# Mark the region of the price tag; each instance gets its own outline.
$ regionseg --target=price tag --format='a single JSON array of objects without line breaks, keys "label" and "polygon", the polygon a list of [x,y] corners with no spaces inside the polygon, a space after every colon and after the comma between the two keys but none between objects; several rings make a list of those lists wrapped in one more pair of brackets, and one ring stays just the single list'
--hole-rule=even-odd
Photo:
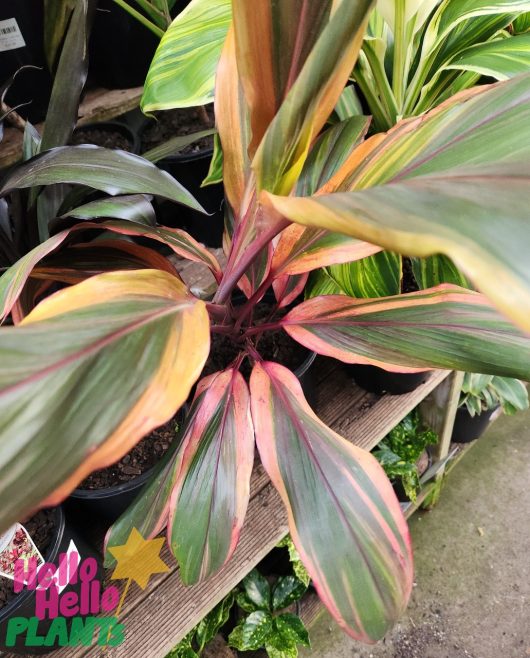
[{"label": "price tag", "polygon": [[26,44],[17,22],[15,18],[5,19],[0,21],[0,52],[17,49],[25,46]]},{"label": "price tag", "polygon": [[17,523],[0,536],[0,575],[14,581],[15,567],[18,560],[26,560],[26,570],[28,566],[28,560],[32,558],[36,558],[36,568],[38,569],[45,561],[27,531],[22,525]]}]

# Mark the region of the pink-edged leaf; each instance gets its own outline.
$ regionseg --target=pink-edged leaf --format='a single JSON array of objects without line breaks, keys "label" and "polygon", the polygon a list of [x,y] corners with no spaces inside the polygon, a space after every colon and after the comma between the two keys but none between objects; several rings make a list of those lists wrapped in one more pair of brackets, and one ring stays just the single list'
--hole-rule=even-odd
[{"label": "pink-edged leaf", "polygon": [[291,536],[321,598],[338,623],[354,638],[367,642],[374,642],[381,638],[403,613],[412,589],[412,557],[408,529],[393,490],[382,469],[371,454],[350,444],[319,420],[307,403],[298,380],[289,370],[275,363],[264,362],[254,367],[250,381],[252,412],[257,444],[264,467],[281,496],[288,512]]},{"label": "pink-edged leaf", "polygon": [[273,281],[273,288],[275,296],[279,304],[279,308],[283,308],[291,304],[297,297],[303,293],[308,280],[309,274],[305,273],[306,274],[292,275],[284,275],[278,278]]},{"label": "pink-edged leaf", "polygon": [[123,220],[110,220],[101,223],[84,222],[62,231],[36,247],[13,265],[0,278],[0,320],[5,319],[10,312],[23,289],[29,276],[40,261],[61,246],[70,235],[76,232],[92,229],[99,230],[106,230],[125,235],[150,238],[167,245],[177,254],[192,261],[206,263],[217,277],[221,274],[219,264],[213,255],[184,231],[177,229],[172,229],[161,227],[152,227]]},{"label": "pink-edged leaf", "polygon": [[280,238],[274,252],[272,267],[275,275],[293,274],[300,274],[331,265],[345,263],[365,258],[381,251],[381,247],[337,233],[325,230],[292,224],[281,233]]},{"label": "pink-edged leaf", "polygon": [[212,576],[229,560],[236,547],[245,516],[249,498],[250,478],[254,460],[254,433],[250,410],[250,399],[248,387],[242,375],[234,368],[204,378],[197,386],[195,416],[183,439],[179,469],[172,495],[169,513],[168,540],[180,566],[180,573],[184,583],[192,584]]},{"label": "pink-edged leaf", "polygon": [[355,299],[342,295],[321,296],[303,302],[282,319],[282,326],[295,340],[318,353],[349,363],[373,364],[391,371],[411,372],[434,368],[443,368],[508,376],[530,380],[530,337],[524,334],[497,312],[483,295],[447,283],[427,290],[403,295],[374,299]]}]

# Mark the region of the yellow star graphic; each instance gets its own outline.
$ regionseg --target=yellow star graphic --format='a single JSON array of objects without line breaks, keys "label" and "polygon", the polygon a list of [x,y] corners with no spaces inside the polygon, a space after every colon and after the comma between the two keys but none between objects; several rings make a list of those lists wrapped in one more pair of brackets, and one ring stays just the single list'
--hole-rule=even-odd
[{"label": "yellow star graphic", "polygon": [[130,582],[134,580],[142,589],[146,588],[152,575],[169,572],[170,568],[159,556],[164,543],[164,538],[158,538],[145,540],[137,529],[133,528],[125,544],[121,546],[109,547],[109,551],[117,561],[117,565],[111,577],[111,580],[126,579]]}]

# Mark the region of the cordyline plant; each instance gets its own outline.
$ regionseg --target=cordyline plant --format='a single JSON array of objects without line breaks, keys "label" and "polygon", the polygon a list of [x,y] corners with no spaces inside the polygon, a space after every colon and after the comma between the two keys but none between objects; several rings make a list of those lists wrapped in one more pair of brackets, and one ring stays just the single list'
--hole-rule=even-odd
[{"label": "cordyline plant", "polygon": [[[46,298],[14,326],[0,329],[1,378],[0,383],[0,530],[40,505],[58,503],[90,472],[118,460],[143,436],[172,417],[189,395],[208,357],[211,332],[230,336],[240,353],[230,366],[199,381],[178,449],[170,452],[133,506],[109,532],[108,545],[121,543],[133,526],[149,537],[168,527],[168,540],[185,583],[194,583],[217,572],[233,554],[246,513],[255,442],[264,466],[287,508],[292,539],[321,597],[339,623],[352,636],[368,642],[379,640],[404,610],[412,587],[412,559],[407,527],[390,484],[374,458],[334,433],[312,411],[293,372],[260,356],[260,335],[281,330],[308,348],[350,363],[371,363],[393,371],[411,372],[428,368],[453,368],[529,379],[530,370],[530,266],[527,259],[530,233],[527,220],[530,142],[530,75],[454,97],[434,112],[363,141],[368,121],[358,117],[324,129],[354,65],[372,4],[368,1],[233,0],[233,20],[217,72],[215,105],[224,159],[223,171],[228,207],[225,241],[226,267],[184,233],[124,220],[91,221],[62,229],[11,267],[0,280],[0,310],[8,316],[40,260],[85,228],[114,230],[164,241],[182,256],[206,263],[218,284],[209,303],[193,297],[175,273],[153,266],[95,274]],[[311,269],[364,257],[384,248],[417,257],[445,252],[485,295],[450,285],[381,299],[353,299],[343,295],[316,297],[280,314],[297,298]],[[120,194],[153,194],[192,204],[176,181],[137,156],[95,148],[75,147],[49,150],[10,172],[0,191],[55,182],[83,183],[119,196],[93,203],[120,203]],[[279,312],[261,324],[253,321],[253,308],[272,286]],[[92,206],[77,218],[106,217],[104,209]],[[235,307],[230,299],[238,285],[248,302]],[[245,359],[253,364],[249,384],[238,370]]]}]

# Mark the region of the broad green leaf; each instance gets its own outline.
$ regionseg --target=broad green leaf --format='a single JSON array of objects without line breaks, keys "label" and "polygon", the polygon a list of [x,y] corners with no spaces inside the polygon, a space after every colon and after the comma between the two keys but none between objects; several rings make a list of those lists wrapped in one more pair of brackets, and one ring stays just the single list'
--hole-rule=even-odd
[{"label": "broad green leaf", "polygon": [[530,179],[530,75],[526,74],[481,90],[474,90],[449,101],[424,117],[403,122],[385,136],[377,136],[360,146],[328,185],[336,189],[352,191],[304,198],[262,196],[283,216],[302,224],[340,232],[410,256],[425,257],[441,253],[451,258],[457,267],[508,316],[522,327],[530,330],[530,262],[527,257],[529,234],[527,226],[527,192]]},{"label": "broad green leaf", "polygon": [[282,325],[292,338],[318,353],[350,363],[366,363],[379,366],[391,371],[411,372],[434,368],[442,368],[502,375],[530,379],[530,338],[519,331],[494,310],[482,295],[450,285],[443,285],[436,288],[409,294],[372,300],[357,300],[342,296],[319,297],[303,302],[282,319]]},{"label": "broad green leaf", "polygon": [[520,74],[527,73],[530,69],[530,33],[475,45],[462,51],[446,64],[444,68],[471,71],[499,80],[506,80]]},{"label": "broad green leaf", "polygon": [[75,0],[44,0],[44,48],[48,67],[51,72],[53,70],[59,49],[65,35],[72,12],[75,6]]},{"label": "broad green leaf", "polygon": [[522,382],[518,380],[504,377],[492,377],[491,385],[499,399],[503,408],[503,411],[509,415],[528,409],[529,403],[528,391],[526,385]]},{"label": "broad green leaf", "polygon": [[71,210],[62,215],[63,218],[70,217],[81,219],[113,218],[134,221],[138,223],[154,226],[156,223],[156,217],[153,206],[150,202],[149,198],[143,195],[129,195],[120,197],[106,198],[97,200]]},{"label": "broad green leaf", "polygon": [[207,177],[202,181],[201,187],[203,187],[214,184],[222,183],[223,179],[223,163],[224,165],[223,153],[220,139],[217,131],[214,136],[214,150]]},{"label": "broad green leaf", "polygon": [[165,33],[156,52],[146,79],[141,105],[142,109],[145,113],[172,108],[203,105],[213,101],[216,69],[232,18],[231,0],[193,0],[175,19]]},{"label": "broad green leaf", "polygon": [[[209,322],[205,305],[191,296],[177,278],[164,272],[143,270],[134,272],[117,272],[96,276],[47,298],[18,326],[0,329],[0,353],[2,364],[0,379],[0,492],[3,502],[0,518],[0,532],[41,505],[57,505],[92,471],[105,467],[120,459],[145,435],[170,419],[185,401],[207,358],[209,343]],[[18,486],[22,478],[25,483],[23,489]]]},{"label": "broad green leaf", "polygon": [[[290,192],[299,176],[311,145],[330,115],[342,93],[358,54],[372,4],[371,0],[335,3],[330,18],[331,2],[314,3],[314,7],[309,10],[309,3],[293,0],[280,4],[271,4],[271,0],[259,0],[260,12],[255,12],[252,18],[238,28],[238,15],[235,11],[235,20],[239,53],[254,52],[253,65],[250,60],[244,62],[244,70],[240,72],[250,105],[254,138],[264,135],[253,163],[258,188],[281,194]],[[255,45],[256,27],[262,19],[266,27],[263,41],[268,42],[265,55]],[[279,36],[277,29],[272,33],[272,25],[276,26],[280,18],[284,18],[290,34],[285,36],[281,48],[277,47]],[[255,8],[242,0],[237,0],[237,6],[250,12]],[[291,49],[297,36],[304,37],[303,48]],[[280,69],[272,68],[272,52],[281,60]],[[311,39],[303,34],[311,29]],[[254,94],[249,97],[249,86]],[[307,22],[311,16],[314,22]],[[277,103],[282,100],[281,108]]]},{"label": "broad green leaf", "polygon": [[285,609],[293,603],[301,598],[307,589],[307,585],[294,576],[293,575],[280,577],[273,588],[272,597],[272,607],[273,611]]},{"label": "broad green leaf", "polygon": [[530,31],[530,10],[518,16],[513,22],[513,26],[514,34],[522,34]]},{"label": "broad green leaf", "polygon": [[467,288],[472,287],[465,276],[461,273],[451,260],[445,256],[436,255],[423,258],[412,258],[412,267],[415,279],[421,289],[431,288],[444,283],[448,283]]},{"label": "broad green leaf", "polygon": [[231,633],[228,639],[228,645],[242,651],[250,651],[259,649],[263,646],[272,629],[272,618],[269,612],[261,611],[256,611],[247,616]]},{"label": "broad green leaf", "polygon": [[86,222],[60,232],[36,247],[10,267],[0,278],[0,321],[5,319],[15,304],[33,270],[42,259],[62,245],[69,235],[78,231],[91,230],[106,230],[120,234],[153,239],[166,245],[179,255],[190,260],[204,263],[210,267],[215,276],[219,276],[220,266],[213,255],[184,231],[159,227],[152,227],[130,221],[118,220],[110,220],[105,222],[97,223]]},{"label": "broad green leaf", "polygon": [[299,382],[291,372],[279,364],[263,362],[254,366],[250,382],[252,411],[257,443],[263,465],[287,508],[291,536],[322,600],[343,629],[356,639],[373,642],[382,637],[403,612],[412,589],[412,560],[408,530],[392,488],[377,461],[367,452],[347,442],[320,421],[306,402]]},{"label": "broad green leaf", "polygon": [[310,647],[309,635],[301,619],[296,615],[289,613],[285,613],[274,618],[274,623],[275,629],[280,637],[282,637],[286,643],[300,644],[307,647]]},{"label": "broad green leaf", "polygon": [[256,569],[254,569],[242,580],[242,585],[244,593],[248,601],[255,607],[254,609],[267,611],[271,609],[271,590],[268,582],[264,576]]},{"label": "broad green leaf", "polygon": [[212,576],[230,559],[236,547],[248,505],[250,480],[254,459],[254,437],[250,411],[248,387],[241,374],[236,369],[229,369],[202,379],[196,392],[197,407],[196,418],[183,437],[181,451],[182,456],[171,498],[169,513],[168,538],[172,551],[179,563],[181,578],[185,584],[192,584]]},{"label": "broad green leaf", "polygon": [[298,658],[298,648],[294,645],[287,645],[283,642],[281,640],[277,640],[277,643],[282,645],[281,648],[278,648],[269,642],[274,641],[274,635],[269,638],[268,643],[265,644],[265,648],[268,658]]},{"label": "broad green leaf", "polygon": [[329,275],[338,285],[343,293],[351,297],[364,298],[376,298],[399,294],[401,290],[402,265],[400,256],[391,252],[383,251],[367,258],[339,265],[331,265],[327,270]]},{"label": "broad green leaf", "polygon": [[205,211],[187,190],[171,176],[143,158],[123,151],[107,149],[91,145],[60,147],[50,150],[15,168],[3,180],[0,195],[5,195],[13,189],[60,183],[75,183],[88,186],[114,195],[121,194],[151,194],[163,197],[205,213]]},{"label": "broad green leaf", "polygon": [[308,299],[324,295],[339,295],[344,294],[337,282],[328,274],[327,267],[319,270],[311,272],[305,290],[305,299]]},{"label": "broad green leaf", "polygon": [[335,113],[340,121],[343,121],[352,117],[363,115],[363,108],[353,85],[346,86],[339,99],[335,107]]}]

